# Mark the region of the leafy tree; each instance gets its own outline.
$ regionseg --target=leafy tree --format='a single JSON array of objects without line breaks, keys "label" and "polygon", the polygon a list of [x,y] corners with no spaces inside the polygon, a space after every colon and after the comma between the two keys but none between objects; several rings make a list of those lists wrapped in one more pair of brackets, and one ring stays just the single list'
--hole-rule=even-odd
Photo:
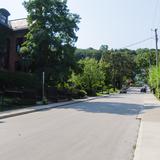
[{"label": "leafy tree", "polygon": [[147,49],[140,49],[136,50],[135,63],[136,61],[136,71],[137,75],[142,82],[147,83],[147,79],[149,72],[149,68],[153,65],[155,65],[155,59],[156,59],[155,57],[156,53],[155,55],[155,50],[150,50],[146,48]]},{"label": "leafy tree", "polygon": [[72,77],[72,82],[78,87],[82,89],[86,90],[89,95],[93,95],[96,94],[96,91],[101,90],[104,85],[105,74],[103,72],[99,63],[95,59],[91,59],[88,58],[84,59],[79,61],[81,62],[79,62],[83,68],[81,73],[77,75],[73,74]]},{"label": "leafy tree", "polygon": [[123,84],[125,84],[128,79],[129,79],[133,80],[135,76],[134,69],[135,64],[134,62],[134,58],[130,53],[126,52],[121,52],[123,51],[115,50],[117,51],[113,51],[109,54],[105,54],[103,58],[103,61],[107,64],[106,67],[106,74],[111,78],[107,80],[108,84],[106,85],[112,84],[114,88],[121,88]]},{"label": "leafy tree", "polygon": [[100,60],[102,56],[102,52],[99,50],[93,48],[90,48],[86,49],[76,49],[75,54],[77,60],[88,58],[93,58],[97,60]]},{"label": "leafy tree", "polygon": [[106,52],[107,52],[109,47],[107,46],[109,45],[101,45],[99,50],[105,53]]},{"label": "leafy tree", "polygon": [[62,83],[66,81],[71,73],[71,70],[74,69],[75,65],[74,51],[75,49],[74,45],[77,40],[77,36],[76,36],[75,32],[79,29],[77,25],[79,23],[80,17],[76,14],[70,13],[70,12],[67,6],[67,0],[30,0],[24,2],[24,6],[29,14],[28,16],[29,30],[28,34],[26,36],[26,41],[23,46],[27,48],[27,50],[25,50],[26,56],[31,57],[32,61],[32,68],[31,66],[32,71],[36,71],[40,73],[45,70],[47,76],[47,80],[51,80],[54,84],[57,83]]},{"label": "leafy tree", "polygon": [[152,88],[157,88],[157,83],[158,85],[157,81],[159,77],[157,76],[160,75],[160,72],[158,74],[158,71],[160,71],[160,68],[160,66],[158,70],[157,68],[158,67],[154,66],[151,68],[150,67],[149,74],[149,83]]},{"label": "leafy tree", "polygon": [[105,74],[105,85],[108,86],[112,85],[115,88],[121,88],[123,84],[129,84],[129,82],[136,82],[147,83],[147,80],[149,69],[152,65],[155,65],[155,49],[140,49],[134,50],[124,49],[108,50],[108,46],[106,45],[101,45],[100,49],[98,50],[92,48],[84,49],[76,49],[75,53],[77,60],[79,60],[87,58],[94,58],[100,62],[102,68],[101,68]]},{"label": "leafy tree", "polygon": [[153,66],[149,69],[149,73],[148,82],[150,86],[152,91],[153,91],[153,94],[154,92],[159,99],[160,97],[160,64],[157,68],[157,66]]}]

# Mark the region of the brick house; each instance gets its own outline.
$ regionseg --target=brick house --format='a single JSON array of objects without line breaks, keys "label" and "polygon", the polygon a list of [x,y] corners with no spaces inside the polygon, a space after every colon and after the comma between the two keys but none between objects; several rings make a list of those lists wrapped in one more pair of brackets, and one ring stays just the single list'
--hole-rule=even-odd
[{"label": "brick house", "polygon": [[10,13],[5,9],[0,9],[0,70],[8,70],[13,72],[16,70],[20,70],[19,59],[19,51],[20,47],[24,41],[25,39],[24,37],[28,30],[28,27],[26,18],[21,19],[11,20],[9,22],[8,18],[10,15]]}]

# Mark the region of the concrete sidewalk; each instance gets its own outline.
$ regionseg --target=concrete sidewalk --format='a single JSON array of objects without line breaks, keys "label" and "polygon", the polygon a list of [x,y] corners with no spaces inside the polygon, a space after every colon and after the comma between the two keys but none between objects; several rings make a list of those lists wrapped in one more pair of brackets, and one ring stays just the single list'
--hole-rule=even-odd
[{"label": "concrete sidewalk", "polygon": [[[8,111],[0,112],[0,119],[2,119],[12,117],[26,114],[35,112],[43,110],[52,109],[50,108],[55,108],[68,105],[72,104],[79,103],[92,100],[97,98],[101,98],[99,96],[97,97],[90,97],[83,99],[75,99],[70,101],[64,102],[54,103],[46,105],[40,105],[32,107],[23,108],[23,109],[10,110]],[[103,95],[105,96],[100,96],[103,97],[107,97],[110,95]]]},{"label": "concrete sidewalk", "polygon": [[137,144],[135,152],[134,160],[160,160],[160,101],[155,98],[154,95],[150,94],[146,94],[144,101],[144,107],[140,115],[139,114],[139,118],[141,118],[141,122],[140,129],[138,137]]}]

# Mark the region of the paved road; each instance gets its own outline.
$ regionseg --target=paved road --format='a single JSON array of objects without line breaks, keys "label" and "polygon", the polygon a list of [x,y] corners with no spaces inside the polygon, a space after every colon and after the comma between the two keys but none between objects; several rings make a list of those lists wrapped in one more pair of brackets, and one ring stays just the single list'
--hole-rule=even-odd
[{"label": "paved road", "polygon": [[110,97],[92,100],[88,102],[71,105],[64,107],[43,111],[6,119],[0,121],[0,159],[5,160],[131,160],[133,156],[134,148],[136,141],[139,128],[139,122],[136,117],[143,103],[145,95],[135,91],[133,95],[133,88],[128,94],[114,95]]}]

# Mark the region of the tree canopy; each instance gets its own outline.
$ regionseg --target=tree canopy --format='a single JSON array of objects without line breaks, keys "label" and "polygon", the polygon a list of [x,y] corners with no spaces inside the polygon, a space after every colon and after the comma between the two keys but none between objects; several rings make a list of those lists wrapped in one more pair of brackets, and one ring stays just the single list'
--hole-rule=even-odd
[{"label": "tree canopy", "polygon": [[74,69],[75,63],[74,56],[74,52],[75,48],[74,45],[77,40],[76,31],[79,29],[77,25],[80,21],[79,15],[71,13],[70,12],[67,6],[67,0],[30,0],[24,2],[24,6],[28,13],[28,17],[29,31],[26,36],[26,40],[23,47],[27,48],[25,50],[25,56],[31,57],[32,61],[32,67],[31,67],[33,71],[37,71],[39,72],[46,71],[48,76],[48,80],[52,79],[56,82],[57,81],[66,81],[71,69]]},{"label": "tree canopy", "polygon": [[71,81],[75,84],[78,88],[86,90],[89,95],[95,95],[98,90],[102,89],[104,85],[105,75],[101,67],[100,63],[94,59],[92,58],[87,58],[79,61],[79,63],[82,67],[82,69],[81,73],[77,74],[78,75],[73,74],[72,77]]}]

